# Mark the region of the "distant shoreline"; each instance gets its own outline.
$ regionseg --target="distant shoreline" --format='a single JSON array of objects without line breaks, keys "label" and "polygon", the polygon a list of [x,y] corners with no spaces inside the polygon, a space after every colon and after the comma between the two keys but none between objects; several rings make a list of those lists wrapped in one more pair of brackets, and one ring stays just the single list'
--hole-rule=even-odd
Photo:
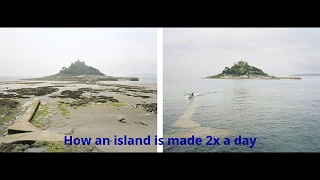
[{"label": "distant shoreline", "polygon": [[25,81],[139,81],[139,78],[135,77],[117,77],[105,76],[107,77],[99,76],[49,76],[49,77],[31,78],[24,79],[20,79],[20,80]]},{"label": "distant shoreline", "polygon": [[294,76],[320,76],[320,74],[293,74],[295,75],[291,75]]},{"label": "distant shoreline", "polygon": [[92,84],[92,83],[97,82],[103,81],[107,82],[122,83],[139,84],[143,83],[142,84],[148,83],[147,84],[151,83],[152,84],[157,84],[157,78],[155,77],[138,77],[139,81],[134,81],[122,79],[116,80],[112,80],[112,81],[105,79],[94,79],[76,78],[49,78],[29,77],[10,77],[0,76],[0,82],[3,83],[16,82],[20,82],[37,81],[35,82],[44,81],[49,81],[47,82],[54,81],[63,81],[76,82]]}]

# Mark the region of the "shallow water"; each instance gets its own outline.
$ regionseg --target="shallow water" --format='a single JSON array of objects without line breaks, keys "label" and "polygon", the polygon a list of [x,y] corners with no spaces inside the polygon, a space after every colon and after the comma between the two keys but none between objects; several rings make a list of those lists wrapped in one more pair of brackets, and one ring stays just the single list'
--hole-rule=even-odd
[{"label": "shallow water", "polygon": [[[228,152],[320,152],[320,98],[319,94],[320,90],[320,77],[302,77],[302,80],[222,80],[186,78],[184,79],[164,78],[164,137],[190,137],[193,135],[203,138],[204,145],[185,146],[172,146],[164,145],[164,152],[219,152],[223,151]],[[240,135],[249,138],[256,138],[256,142],[252,148],[247,145],[234,145],[234,142],[227,146],[223,145],[223,137],[228,137],[232,140]],[[214,136],[221,137],[220,146],[206,145],[207,140],[206,136]],[[196,97],[189,99],[186,98],[186,93],[195,92]],[[201,125],[196,127],[183,126],[190,123]]]}]

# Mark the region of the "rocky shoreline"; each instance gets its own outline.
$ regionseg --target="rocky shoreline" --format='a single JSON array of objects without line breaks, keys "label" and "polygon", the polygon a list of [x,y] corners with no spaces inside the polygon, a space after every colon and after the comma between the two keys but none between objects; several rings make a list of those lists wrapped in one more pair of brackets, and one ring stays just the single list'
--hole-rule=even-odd
[{"label": "rocky shoreline", "polygon": [[[133,82],[129,85],[118,82],[102,81],[87,82],[75,81],[67,82],[66,78],[64,81],[26,81],[4,82],[0,82],[0,142],[2,137],[7,136],[7,130],[24,112],[30,103],[36,99],[40,99],[41,103],[30,123],[43,130],[47,130],[73,136],[84,137],[90,136],[95,137],[113,136],[117,134],[125,134],[140,137],[150,134],[156,134],[157,95],[156,84],[150,88]],[[121,149],[117,147],[75,147],[67,147],[58,143],[32,142],[21,142],[10,144],[0,144],[0,151],[5,152],[88,152],[99,152],[136,151],[128,147]],[[156,147],[149,146],[142,149],[136,148],[137,151],[156,152]],[[125,119],[125,121],[119,121],[119,119]]]},{"label": "rocky shoreline", "polygon": [[282,80],[286,79],[297,80],[303,79],[300,77],[283,77],[267,76],[255,76],[257,77],[253,76],[209,76],[202,79],[250,79],[267,80]]},{"label": "rocky shoreline", "polygon": [[61,142],[26,142],[28,143],[23,142],[19,142],[17,143],[4,143],[0,144],[0,152],[61,152],[102,152],[96,147],[98,146],[90,145],[82,145],[76,146],[66,145],[66,146]]}]

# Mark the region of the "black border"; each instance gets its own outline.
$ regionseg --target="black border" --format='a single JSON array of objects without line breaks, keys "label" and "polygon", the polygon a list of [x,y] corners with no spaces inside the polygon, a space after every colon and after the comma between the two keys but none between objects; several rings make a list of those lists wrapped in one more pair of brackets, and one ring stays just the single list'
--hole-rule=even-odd
[{"label": "black border", "polygon": [[290,13],[276,14],[276,12],[271,10],[267,13],[261,14],[263,11],[259,13],[244,9],[239,11],[230,12],[226,11],[215,11],[218,10],[223,10],[213,6],[211,11],[199,10],[185,10],[185,12],[179,12],[184,8],[172,9],[175,12],[170,14],[170,9],[145,9],[141,10],[137,9],[129,9],[125,11],[118,11],[117,8],[109,7],[108,10],[103,11],[95,10],[86,11],[86,13],[72,11],[69,12],[69,16],[64,14],[58,8],[55,12],[48,15],[46,12],[32,12],[32,9],[28,12],[23,12],[12,15],[12,12],[5,12],[1,14],[4,18],[1,18],[0,27],[27,28],[100,28],[106,27],[113,28],[121,27],[120,28],[190,28],[221,27],[226,27],[233,28],[237,27],[241,28],[248,27],[252,28],[257,27],[275,28],[280,27],[288,28],[297,27],[320,27],[320,23],[315,19],[317,16],[316,14],[298,13],[297,15]]},{"label": "black border", "polygon": [[215,152],[209,153],[204,153],[190,152],[186,153],[170,152],[149,152],[151,153],[143,152],[99,152],[79,153],[75,152],[71,153],[33,153],[23,152],[19,153],[11,152],[0,152],[0,157],[1,161],[4,160],[17,161],[21,161],[22,159],[36,161],[44,161],[48,160],[53,161],[64,160],[62,161],[77,160],[83,161],[88,160],[94,160],[96,159],[112,161],[131,161],[136,160],[139,162],[148,162],[157,160],[158,162],[170,161],[170,158],[173,161],[188,162],[191,160],[196,159],[200,161],[210,161],[213,159],[206,159],[209,158],[213,158],[217,161],[223,162],[221,161],[248,160],[275,160],[279,161],[282,158],[295,158],[294,161],[307,160],[314,160],[316,156],[320,157],[320,152],[309,153],[299,152],[295,153],[283,152],[284,153],[276,152],[267,152],[229,153],[228,152],[220,153]]},{"label": "black border", "polygon": [[176,3],[170,3],[158,2],[146,4],[147,3],[127,2],[123,2],[117,3],[114,1],[105,3],[95,4],[91,7],[88,3],[81,7],[81,3],[69,3],[65,2],[56,6],[52,3],[45,6],[39,6],[40,4],[30,4],[16,3],[15,6],[3,6],[1,13],[1,27],[161,27],[257,27],[320,27],[319,22],[317,18],[318,12],[313,5],[305,6],[300,3],[299,8],[294,8],[294,3],[289,5],[281,6],[281,3],[267,3],[256,4],[240,2],[228,2],[224,4],[220,1],[211,3],[188,3],[184,2]]},{"label": "black border", "polygon": [[[312,162],[318,163],[316,156],[320,153],[0,153],[1,165],[1,171],[4,177],[5,173],[18,179],[17,175],[22,175],[24,178],[29,177],[36,177],[47,178],[58,174],[60,179],[69,176],[74,179],[77,175],[81,178],[87,176],[91,178],[95,175],[104,178],[115,178],[128,177],[132,178],[136,177],[140,178],[145,176],[149,179],[156,179],[176,176],[180,178],[203,175],[207,177],[207,175],[212,178],[221,176],[228,177],[232,176],[241,177],[263,177],[276,171],[283,172],[289,168],[289,173],[296,173],[291,167],[307,167],[307,165],[314,166]],[[262,174],[255,175],[260,170]],[[297,172],[301,172],[300,168]]]}]

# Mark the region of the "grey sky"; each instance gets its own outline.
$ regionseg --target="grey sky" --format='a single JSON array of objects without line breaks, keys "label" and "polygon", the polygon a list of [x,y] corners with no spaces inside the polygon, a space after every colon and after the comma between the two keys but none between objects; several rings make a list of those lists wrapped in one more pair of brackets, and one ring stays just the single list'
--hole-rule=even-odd
[{"label": "grey sky", "polygon": [[320,28],[175,28],[164,28],[164,53],[163,57],[164,65],[164,76],[189,76],[202,77],[221,73],[224,67],[231,67],[233,63],[242,59],[252,65],[262,69],[266,73],[277,76],[297,74],[300,73],[320,73]]},{"label": "grey sky", "polygon": [[135,74],[157,74],[157,30],[154,28],[145,29],[139,28],[54,28],[0,28],[0,76],[42,76],[51,75],[59,72],[62,67],[68,67],[73,62],[79,59],[88,65],[97,68],[106,75],[117,76],[123,76]]}]

